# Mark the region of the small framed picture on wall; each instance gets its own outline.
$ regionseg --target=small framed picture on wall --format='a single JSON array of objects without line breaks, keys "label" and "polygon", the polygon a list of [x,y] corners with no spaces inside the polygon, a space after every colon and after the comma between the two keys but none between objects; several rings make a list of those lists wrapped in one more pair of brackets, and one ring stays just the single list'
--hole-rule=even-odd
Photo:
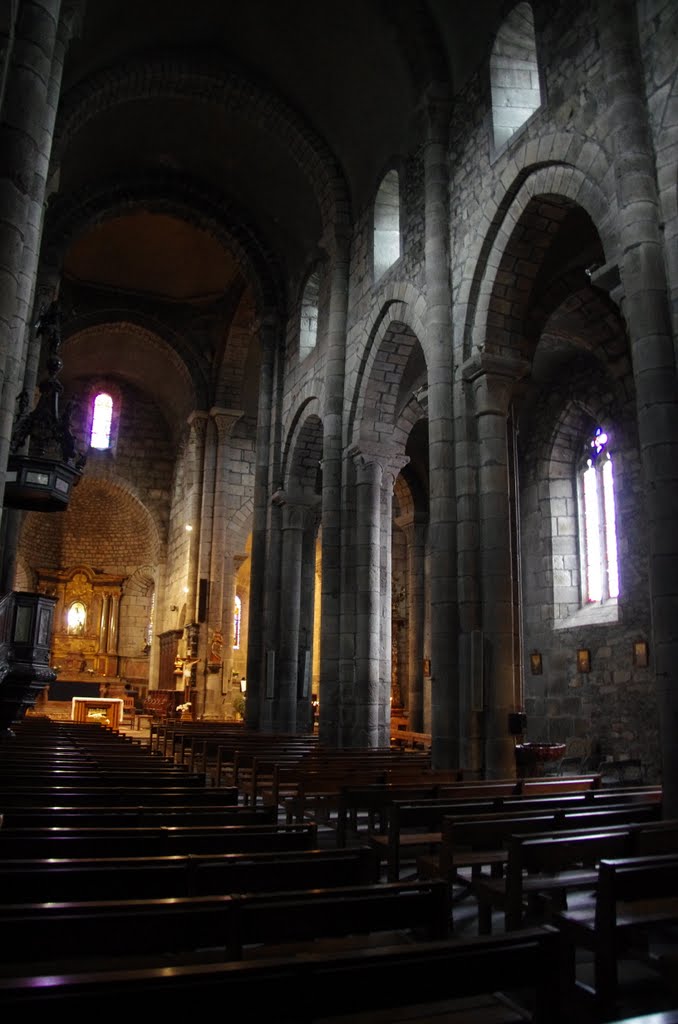
[{"label": "small framed picture on wall", "polygon": [[649,651],[647,641],[635,641],[633,647],[633,663],[638,667],[647,667],[649,663]]},{"label": "small framed picture on wall", "polygon": [[578,649],[577,654],[577,670],[582,673],[589,673],[591,669],[590,651],[587,649]]}]

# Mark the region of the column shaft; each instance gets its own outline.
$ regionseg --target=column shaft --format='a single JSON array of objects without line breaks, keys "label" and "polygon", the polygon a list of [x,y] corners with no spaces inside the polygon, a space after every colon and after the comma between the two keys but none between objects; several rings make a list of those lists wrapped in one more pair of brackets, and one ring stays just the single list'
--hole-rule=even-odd
[{"label": "column shaft", "polygon": [[356,494],[357,516],[356,539],[356,625],[355,648],[354,715],[352,745],[370,747],[379,746],[379,711],[381,652],[381,623],[380,619],[381,597],[381,537],[380,518],[382,467],[376,460],[367,461],[360,455],[356,460]]},{"label": "column shaft", "polygon": [[678,720],[678,586],[675,567],[678,550],[678,515],[673,497],[678,491],[678,388],[662,240],[662,229],[656,181],[656,166],[651,141],[638,42],[637,5],[629,0],[599,0],[600,44],[606,86],[610,100],[608,115],[613,150],[620,225],[621,260],[620,269],[624,296],[622,306],[630,334],[646,506],[646,534],[649,546],[653,660],[658,700],[662,762],[664,817],[678,815],[678,746],[675,727]]},{"label": "column shaft", "polygon": [[329,318],[327,334],[327,354],[324,380],[325,390],[325,404],[323,412],[322,509],[322,576],[319,684],[320,698],[319,735],[322,742],[332,746],[341,745],[341,650],[343,625],[342,618],[342,493],[344,385],[349,268],[349,235],[335,235],[332,246],[330,277]]}]

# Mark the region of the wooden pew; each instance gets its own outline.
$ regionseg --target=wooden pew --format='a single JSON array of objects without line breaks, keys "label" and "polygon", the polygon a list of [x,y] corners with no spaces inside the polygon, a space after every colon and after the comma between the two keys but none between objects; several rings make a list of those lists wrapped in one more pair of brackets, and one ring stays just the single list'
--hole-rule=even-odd
[{"label": "wooden pew", "polygon": [[[678,852],[665,854],[612,858],[604,858],[600,861],[595,895],[588,904],[561,911],[555,919],[567,945],[569,980],[576,981],[575,951],[579,948],[592,950],[594,959],[594,990],[585,989],[593,998],[597,1011],[607,1020],[615,1011],[619,994],[618,961],[625,956],[634,956],[632,948],[635,944],[637,956],[639,934],[647,937],[656,926],[675,925],[678,921]],[[634,943],[627,943],[627,937],[631,937]]]},{"label": "wooden pew", "polygon": [[332,940],[330,948],[337,948],[335,939],[359,947],[378,941],[398,941],[394,933],[407,932],[407,938],[441,939],[449,936],[449,916],[447,912],[447,888],[439,881],[330,887],[298,890],[168,898],[25,903],[0,905],[0,964],[26,964],[37,961],[52,962],[56,971],[60,960],[77,958],[84,967],[88,957],[158,955],[211,950],[229,959],[242,959],[250,955],[276,955],[277,948],[311,940],[319,950],[319,940]]},{"label": "wooden pew", "polygon": [[35,787],[14,783],[10,786],[3,786],[1,792],[2,808],[8,810],[14,807],[45,806],[92,806],[97,805],[112,806],[129,805],[131,800],[142,806],[159,806],[188,805],[198,807],[214,806],[227,804],[234,805],[238,803],[238,791],[234,788],[214,789],[183,785],[155,787],[151,785],[136,786],[106,785],[86,786],[58,785]]},{"label": "wooden pew", "polygon": [[301,821],[307,813],[318,814],[327,822],[330,813],[338,808],[342,788],[348,784],[364,785],[391,780],[395,781],[418,776],[423,768],[430,768],[429,755],[389,753],[384,754],[360,751],[322,758],[309,757],[299,764],[291,765],[280,763],[274,765],[270,789],[265,786],[260,789],[263,804],[276,806],[284,809],[288,821]]},{"label": "wooden pew", "polygon": [[369,828],[385,832],[387,811],[393,800],[409,800],[436,799],[440,797],[442,784],[431,780],[399,783],[390,782],[376,783],[365,786],[347,785],[342,786],[338,796],[336,823],[336,840],[338,848],[346,846],[349,830],[356,835],[358,831],[358,817],[361,812],[366,813]]},{"label": "wooden pew", "polygon": [[553,830],[542,829],[535,835],[533,830],[521,823],[505,837],[507,856],[504,878],[477,878],[472,885],[478,904],[479,934],[490,934],[492,909],[503,909],[506,931],[521,927],[527,909],[535,913],[545,896],[549,895],[549,905],[566,902],[567,892],[595,888],[597,881],[597,869],[600,859],[632,855],[642,847],[645,851],[657,852],[678,844],[678,820],[637,820],[617,821],[613,815],[606,816],[606,820],[590,823],[591,814],[565,816]]},{"label": "wooden pew", "polygon": [[[468,1024],[468,1000],[483,996],[488,1014],[493,1010],[495,1022],[530,1021],[534,1024],[566,1024],[562,1009],[559,974],[559,937],[555,929],[542,928],[505,936],[443,940],[328,954],[311,953],[290,957],[220,963],[201,962],[114,972],[106,970],[64,974],[47,969],[43,974],[0,979],[0,1006],[7,1010],[30,1006],[96,1012],[104,1005],[109,1013],[129,1013],[131,1005],[137,1013],[195,1013],[195,1007],[207,999],[228,1006],[246,1006],[249,1020],[270,1020],[282,1024],[308,1024],[348,1014],[364,1014],[366,1019],[380,1019],[387,1010],[391,1021],[410,1019],[422,1002],[434,1009],[444,1008],[446,1021]],[[519,1004],[512,1014],[506,996]]]},{"label": "wooden pew", "polygon": [[331,939],[332,949],[400,941],[411,942],[415,939],[440,939],[448,937],[450,930],[449,895],[446,887],[437,880],[391,883],[276,893],[246,894],[234,897],[238,905],[238,923],[236,934],[239,946],[231,952],[238,958],[268,956],[303,951],[310,940],[320,952],[319,939]]},{"label": "wooden pew", "polygon": [[398,729],[391,732],[391,745],[398,748],[402,749],[423,750],[430,751],[432,746],[432,738],[430,733],[414,731],[407,729]]},{"label": "wooden pew", "polygon": [[92,769],[87,771],[54,769],[41,771],[18,771],[13,777],[20,779],[22,785],[37,788],[59,785],[65,787],[70,785],[76,787],[91,786],[124,786],[131,788],[138,786],[187,786],[205,787],[206,779],[203,773],[188,773],[188,771],[157,769],[150,765],[147,769],[118,769],[113,767],[109,769]]},{"label": "wooden pew", "polygon": [[60,858],[32,858],[0,860],[0,902],[94,899],[133,899],[175,896],[206,896],[227,893],[369,885],[379,882],[378,865],[368,847],[355,847],[349,850],[325,850],[321,849],[268,851],[245,853],[195,854],[128,857]]},{"label": "wooden pew", "polygon": [[[416,859],[417,876],[422,877],[442,877],[452,884],[470,885],[469,879],[460,873],[465,869],[471,868],[471,879],[480,875],[482,869],[489,868],[491,878],[500,878],[504,875],[503,866],[508,859],[507,840],[513,834],[529,835],[551,829],[579,828],[582,812],[588,821],[601,822],[600,815],[590,816],[593,811],[621,811],[624,823],[633,815],[628,812],[630,802],[636,808],[636,802],[622,799],[618,803],[612,798],[607,802],[590,802],[572,795],[552,799],[530,798],[507,801],[495,810],[477,812],[478,808],[462,809],[459,813],[445,816],[441,825],[441,841],[435,853],[419,855]],[[659,805],[655,813],[648,813],[653,822],[660,814]],[[648,814],[646,805],[640,816]],[[606,813],[604,820],[610,820]]]},{"label": "wooden pew", "polygon": [[[312,734],[294,732],[290,733],[262,732],[237,726],[233,727],[232,723],[197,722],[197,723],[178,723],[169,730],[166,739],[166,754],[177,763],[184,764],[199,757],[204,763],[206,758],[215,766],[218,747],[222,746],[231,750],[257,746],[262,749],[276,745],[280,750],[297,746],[306,750],[318,746],[318,737]],[[231,784],[231,780],[227,780],[227,784]]]},{"label": "wooden pew", "polygon": [[119,826],[148,827],[189,825],[194,826],[276,824],[277,818],[274,809],[261,807],[254,808],[236,804],[201,806],[171,805],[165,807],[138,805],[100,805],[88,807],[55,806],[11,808],[3,812],[3,828],[67,827],[71,828],[80,827]]},{"label": "wooden pew", "polygon": [[304,741],[284,744],[277,743],[272,745],[259,743],[239,746],[230,753],[230,760],[224,760],[224,745],[219,746],[215,762],[215,784],[220,785],[224,780],[237,787],[245,803],[258,803],[259,788],[272,779],[274,764],[300,765],[305,763],[314,752]]},{"label": "wooden pew", "polygon": [[367,813],[368,831],[379,831],[384,835],[388,829],[389,809],[395,800],[458,799],[460,803],[467,801],[489,812],[514,805],[528,799],[533,800],[540,796],[550,800],[580,802],[625,802],[633,800],[661,800],[661,786],[600,790],[595,784],[595,776],[575,781],[574,786],[568,788],[566,779],[564,790],[559,779],[538,779],[508,780],[493,782],[455,782],[443,772],[422,772],[420,778],[406,781],[377,783],[366,786],[343,786],[340,794],[337,812],[337,843],[344,846],[350,828],[356,833],[359,812]]},{"label": "wooden pew", "polygon": [[[388,881],[396,881],[400,876],[400,863],[403,849],[417,852],[426,851],[437,856],[442,839],[442,823],[444,817],[463,814],[468,817],[474,811],[468,805],[466,810],[453,800],[442,799],[410,802],[406,801],[393,801],[387,834],[371,832],[368,837],[369,844],[381,859],[386,861]],[[573,795],[563,794],[563,797],[549,798],[550,802],[544,802],[546,798],[519,798],[512,810],[522,815],[549,814],[555,815],[576,814],[598,815],[591,818],[592,826],[596,821],[611,822],[615,814],[618,821],[628,820],[631,814],[644,820],[661,817],[661,804],[657,802],[599,806],[595,804],[587,805],[583,802],[570,802]],[[509,815],[508,808],[503,808],[499,813]],[[478,813],[488,813],[481,806]]]},{"label": "wooden pew", "polygon": [[311,849],[317,846],[317,828],[313,822],[304,824],[282,825],[252,825],[198,826],[126,828],[111,827],[60,829],[0,828],[0,859],[64,857],[132,856],[198,853],[250,852],[261,850]]},{"label": "wooden pew", "polygon": [[64,858],[0,860],[0,903],[12,902],[127,899],[208,895],[238,892],[253,892],[373,884],[379,882],[379,867],[369,848],[363,846],[345,850],[318,849],[240,853],[175,855],[130,857]]},{"label": "wooden pew", "polygon": [[[289,750],[288,756],[302,757],[308,752],[309,744],[305,744],[298,749],[293,738],[288,735],[282,737],[275,734],[257,734],[250,731],[241,737],[233,737],[229,740],[223,739],[217,744],[214,753],[214,773],[215,785],[236,785],[238,767],[235,763],[237,759],[254,756],[258,753],[278,752],[284,757]],[[314,737],[316,745],[318,739]]]},{"label": "wooden pew", "polygon": [[174,760],[183,759],[184,751],[189,750],[194,737],[220,736],[224,742],[228,739],[244,736],[253,732],[240,723],[231,722],[195,721],[186,722],[179,720],[167,722],[162,732],[162,753]]}]

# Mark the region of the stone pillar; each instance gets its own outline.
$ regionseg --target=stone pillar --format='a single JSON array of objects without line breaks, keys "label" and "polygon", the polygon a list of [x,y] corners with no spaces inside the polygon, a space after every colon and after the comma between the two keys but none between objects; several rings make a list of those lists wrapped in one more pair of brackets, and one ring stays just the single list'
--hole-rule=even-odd
[{"label": "stone pillar", "polygon": [[378,731],[377,746],[390,746],[390,727],[392,680],[392,530],[394,476],[386,469],[383,473],[380,500],[380,548],[381,554],[380,577],[380,668],[378,710]]},{"label": "stone pillar", "polygon": [[651,651],[655,675],[659,713],[663,790],[663,813],[666,818],[678,816],[678,625],[678,583],[675,568],[678,552],[678,511],[674,497],[678,492],[678,387],[662,241],[662,227],[656,181],[656,173],[637,37],[637,5],[629,0],[598,0],[600,49],[609,104],[607,119],[610,131],[608,141],[613,151],[619,218],[620,270],[623,293],[622,310],[627,323],[631,344],[645,500],[645,525],[649,548],[652,631]]},{"label": "stone pillar", "polygon": [[264,622],[267,567],[267,533],[269,481],[272,435],[272,420],[275,403],[274,385],[275,351],[278,338],[278,324],[274,318],[270,317],[261,324],[262,361],[260,371],[256,445],[256,462],[254,486],[251,561],[251,584],[249,606],[249,637],[247,657],[247,673],[246,726],[255,728],[260,726],[266,679],[265,636]]},{"label": "stone pillar", "polygon": [[302,549],[299,642],[299,679],[306,683],[305,672],[308,668],[308,686],[298,693],[297,710],[297,731],[312,731],[313,719],[311,703],[312,681],[312,658],[314,647],[314,617],[316,601],[316,551],[317,531],[320,509],[308,507],[308,522],[303,534]]},{"label": "stone pillar", "polygon": [[350,232],[335,233],[328,245],[330,256],[330,289],[324,377],[325,401],[323,416],[322,501],[322,583],[320,639],[320,694],[319,737],[321,742],[331,746],[341,746],[341,699],[342,589],[341,559],[342,543],[342,494],[344,387],[349,270]]},{"label": "stone pillar", "polygon": [[393,516],[393,496],[395,481],[401,468],[410,460],[406,457],[399,459],[392,456],[383,462],[382,482],[380,500],[381,511],[380,524],[380,548],[381,554],[380,577],[380,667],[379,712],[378,718],[379,728],[378,746],[388,747],[390,743],[391,692],[392,688],[392,620],[393,611],[392,590],[392,538]]},{"label": "stone pillar", "polygon": [[187,454],[189,477],[189,495],[187,521],[186,525],[190,527],[188,534],[187,584],[186,605],[187,624],[196,624],[197,618],[200,538],[201,526],[201,512],[203,484],[204,455],[206,431],[206,414],[201,412],[193,412],[189,419],[190,434]]},{"label": "stone pillar", "polygon": [[18,5],[14,40],[4,87],[0,126],[0,253],[4,254],[0,259],[0,376],[3,382],[0,399],[0,510],[4,491],[5,470],[16,407],[16,397],[22,386],[26,357],[26,324],[34,289],[56,110],[59,96],[65,51],[70,40],[77,4],[51,0],[36,0]]},{"label": "stone pillar", "polygon": [[[218,671],[206,673],[206,685],[204,713],[207,717],[221,717],[223,684],[224,680],[230,685],[232,657],[233,609],[233,594],[234,580],[232,559],[226,560],[226,532],[231,510],[228,489],[228,444],[233,427],[242,415],[242,411],[212,408],[210,412],[210,419],[214,424],[216,440],[214,456],[211,460],[211,540],[208,566],[205,559],[202,571],[209,580],[209,602],[207,622],[204,632],[205,657],[210,658],[210,637],[219,631],[223,638],[222,663]],[[202,531],[206,532],[207,524],[203,515]],[[228,604],[229,619],[224,607]]]},{"label": "stone pillar", "polygon": [[484,750],[479,757],[488,778],[505,778],[515,775],[514,743],[508,728],[508,713],[518,710],[520,697],[519,661],[516,657],[516,638],[519,634],[517,619],[518,610],[514,597],[514,574],[519,570],[512,557],[516,541],[512,534],[510,496],[514,491],[509,478],[507,423],[509,406],[516,382],[529,370],[525,362],[484,356],[470,361],[464,368],[464,377],[472,384],[477,426],[480,557],[480,589],[482,596],[482,627],[485,668],[479,689],[482,694],[484,733]]},{"label": "stone pillar", "polygon": [[404,526],[407,543],[407,569],[408,585],[407,590],[408,612],[408,704],[410,728],[414,731],[424,731],[423,703],[423,678],[425,603],[425,525],[413,521]]},{"label": "stone pillar", "polygon": [[381,520],[380,513],[383,466],[372,456],[356,453],[354,459],[356,474],[356,509],[357,515],[355,557],[356,613],[353,707],[354,712],[351,745],[359,747],[374,747],[379,745],[379,714],[381,659],[381,622],[380,618],[381,600]]},{"label": "stone pillar", "polygon": [[296,732],[297,683],[299,667],[298,660],[301,593],[303,537],[308,525],[309,509],[305,506],[286,503],[282,507],[281,585],[284,596],[280,606],[279,650],[277,672],[277,687],[274,716],[277,726],[281,732]]},{"label": "stone pillar", "polygon": [[[449,215],[448,206],[449,177],[447,143],[450,110],[447,90],[442,86],[437,93],[433,88],[425,98],[426,134],[424,161],[426,310],[424,314],[426,335],[423,342],[428,368],[429,462],[429,540],[432,553],[430,583],[431,642],[432,756],[434,766],[439,768],[458,767],[460,762],[459,724],[459,634],[457,598],[456,530],[457,524],[454,467],[453,348],[448,250]],[[435,552],[445,552],[445,558],[435,558]]]},{"label": "stone pillar", "polygon": [[[196,575],[195,621],[199,623],[199,629],[196,673],[196,705],[193,709],[195,719],[203,718],[210,713],[208,706],[209,674],[208,672],[210,607],[212,586],[211,575],[217,445],[215,425],[211,418],[205,417],[204,424],[201,489],[197,554]],[[214,714],[216,709],[212,707],[210,714]],[[194,533],[197,528],[194,524]]]}]

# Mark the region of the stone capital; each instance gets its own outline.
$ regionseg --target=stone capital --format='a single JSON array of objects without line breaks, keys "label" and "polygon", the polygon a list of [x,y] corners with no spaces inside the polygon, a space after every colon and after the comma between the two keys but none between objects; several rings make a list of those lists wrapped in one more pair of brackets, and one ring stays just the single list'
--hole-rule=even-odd
[{"label": "stone capital", "polygon": [[516,384],[530,373],[530,365],[526,360],[500,356],[489,353],[477,353],[462,366],[462,380],[472,386],[476,405],[475,410],[476,416],[489,415],[507,415],[510,403],[515,391]]},{"label": "stone capital", "polygon": [[213,421],[215,425],[219,442],[222,443],[230,436],[235,425],[244,414],[243,410],[235,410],[216,407],[212,407],[209,412],[209,416]]}]

